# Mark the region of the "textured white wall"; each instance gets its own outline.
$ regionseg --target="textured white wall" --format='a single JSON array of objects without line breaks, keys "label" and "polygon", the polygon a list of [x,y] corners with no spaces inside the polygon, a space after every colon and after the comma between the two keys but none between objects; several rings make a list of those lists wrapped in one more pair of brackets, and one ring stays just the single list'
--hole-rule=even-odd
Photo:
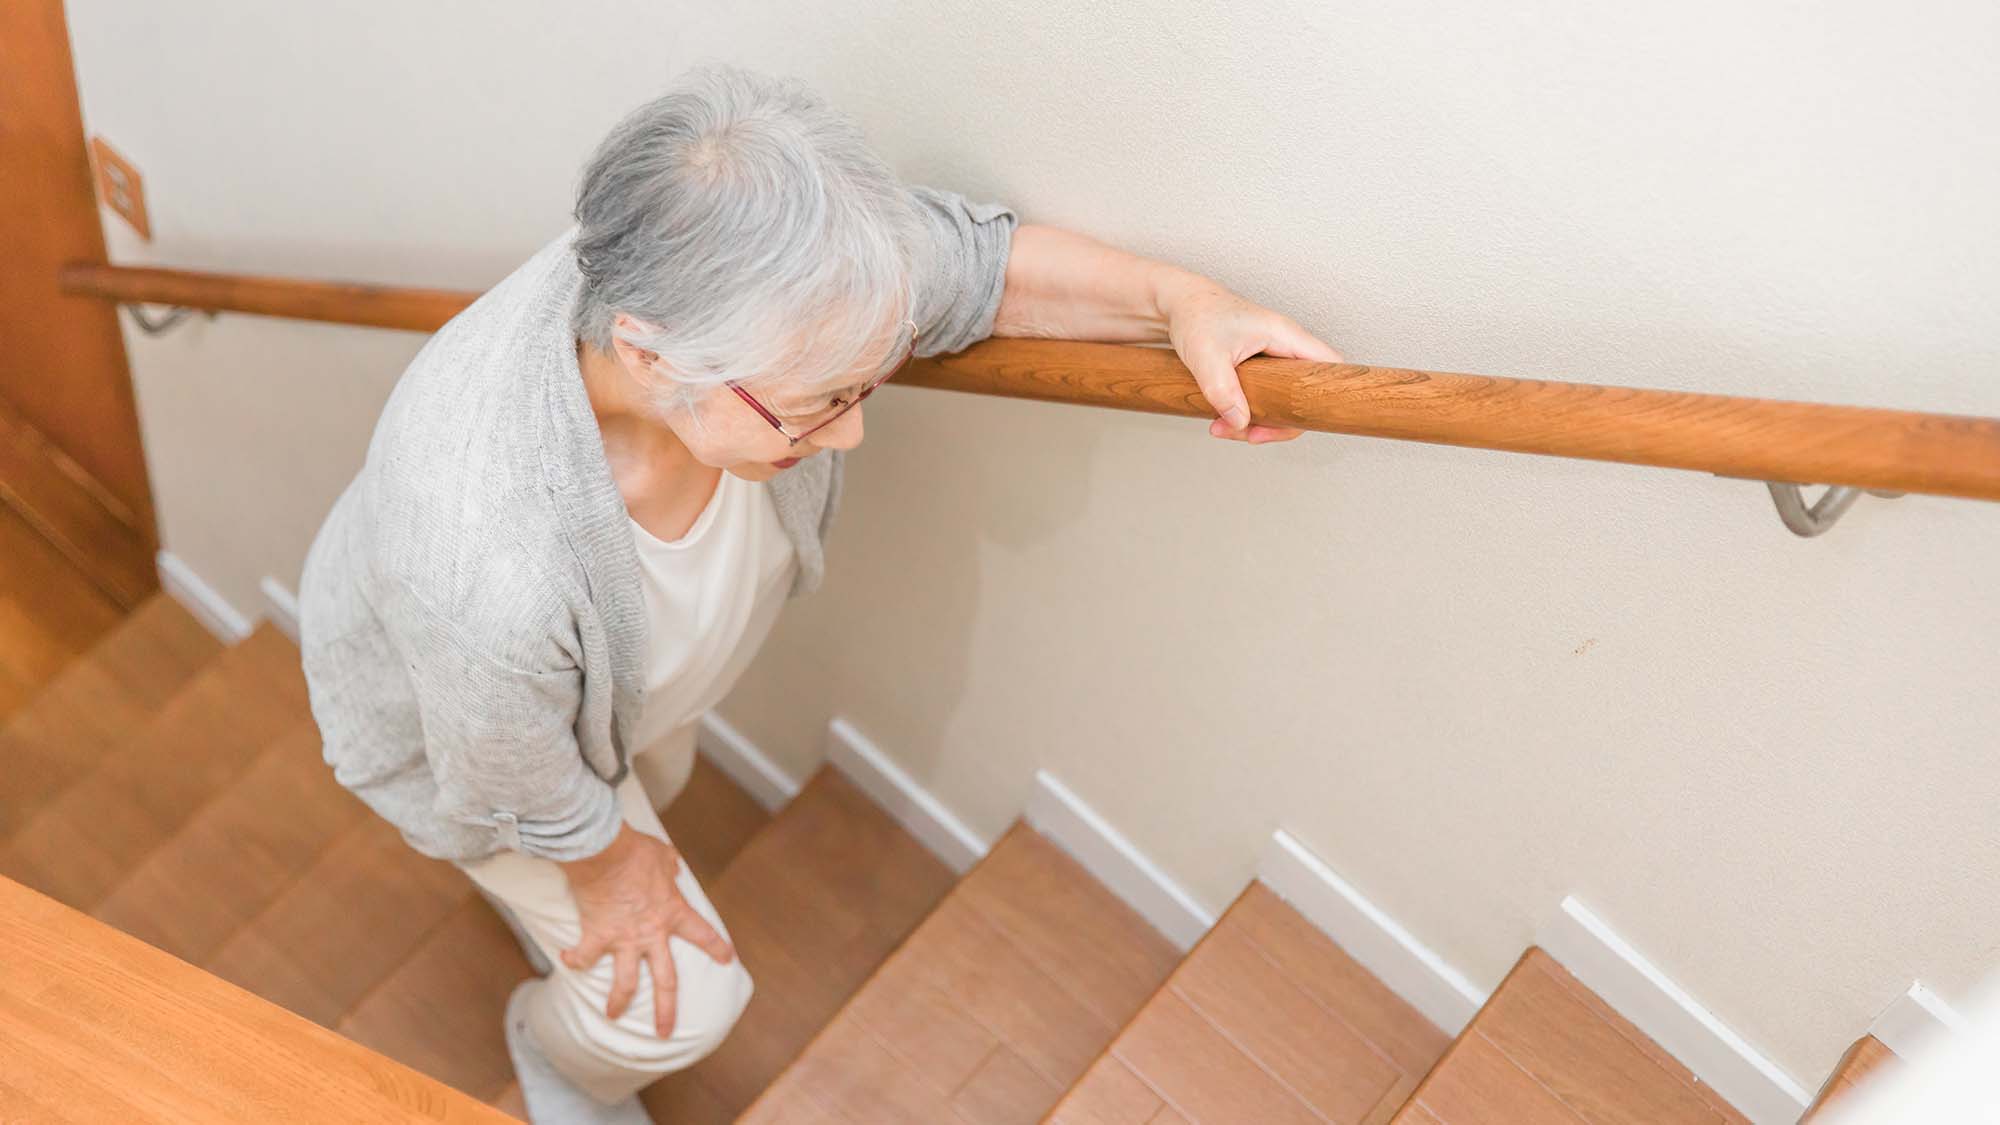
[{"label": "textured white wall", "polygon": [[[1213,441],[1198,422],[891,389],[872,399],[824,594],[794,605],[726,713],[793,768],[809,767],[828,716],[845,713],[983,831],[997,833],[1020,807],[1036,766],[1053,769],[1214,908],[1227,903],[1274,825],[1287,826],[1479,982],[1495,983],[1563,893],[1575,891],[1723,1017],[1810,1083],[1913,976],[1953,993],[1993,962],[1999,922],[1997,507],[1927,499],[1863,502],[1823,541],[1784,534],[1758,485],[1687,474],[1320,436],[1261,450]],[[158,242],[115,244],[121,259],[466,286],[486,285],[564,224],[576,166],[607,125],[689,62],[721,58],[807,78],[857,116],[898,171],[1198,269],[1289,313],[1359,360],[2000,415],[2000,145],[1990,117],[2000,98],[2000,8],[1967,0],[1918,6],[1784,2],[1270,5],[1004,0],[977,6],[909,3],[192,3],[166,8],[71,0],[86,116],[147,174]],[[132,348],[166,544],[247,607],[262,573],[290,579],[416,337],[230,318]]]}]

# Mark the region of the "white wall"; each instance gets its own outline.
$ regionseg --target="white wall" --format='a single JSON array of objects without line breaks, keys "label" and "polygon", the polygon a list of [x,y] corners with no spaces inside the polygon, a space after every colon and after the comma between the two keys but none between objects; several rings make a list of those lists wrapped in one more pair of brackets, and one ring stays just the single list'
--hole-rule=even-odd
[{"label": "white wall", "polygon": [[[1757,485],[1688,474],[1323,436],[1258,450],[1207,439],[1202,423],[890,388],[871,402],[824,593],[794,605],[726,714],[792,768],[808,768],[829,714],[845,714],[983,831],[997,833],[1021,806],[1036,766],[1052,768],[1213,908],[1231,898],[1272,826],[1285,824],[1478,982],[1494,984],[1564,893],[1575,891],[1725,1019],[1810,1083],[1918,975],[1952,993],[1992,963],[1999,926],[1997,507],[1939,500],[1864,501],[1823,541],[1793,540]],[[723,58],[805,77],[856,115],[898,171],[1198,269],[1291,314],[1357,359],[1393,364],[2000,415],[2000,145],[1990,115],[2000,100],[2000,10],[1988,3],[1392,4],[829,3],[192,3],[166,8],[71,0],[86,116],[147,174],[157,243],[115,242],[120,259],[461,286],[484,286],[564,225],[576,165],[608,124],[690,62]],[[132,348],[165,542],[246,608],[263,573],[289,580],[415,336],[228,318]]]}]

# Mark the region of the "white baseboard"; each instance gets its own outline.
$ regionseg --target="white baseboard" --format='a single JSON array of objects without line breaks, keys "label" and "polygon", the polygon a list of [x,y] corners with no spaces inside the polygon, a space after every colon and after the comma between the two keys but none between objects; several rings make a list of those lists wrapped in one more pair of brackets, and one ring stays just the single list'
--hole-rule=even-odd
[{"label": "white baseboard", "polygon": [[1257,869],[1257,877],[1327,935],[1348,954],[1435,1025],[1455,1036],[1471,1021],[1488,995],[1349,883],[1287,831],[1276,831]]},{"label": "white baseboard", "polygon": [[956,873],[963,874],[985,855],[991,846],[843,717],[835,717],[828,726],[826,760],[842,772],[891,817]]},{"label": "white baseboard", "polygon": [[1811,1092],[1696,1001],[1572,895],[1564,900],[1560,909],[1538,935],[1537,943],[1581,982],[1757,1125],[1793,1125],[1812,1100]]},{"label": "white baseboard", "polygon": [[1183,952],[1191,948],[1213,924],[1216,918],[1089,806],[1047,771],[1038,771],[1024,817],[1032,827],[1058,845]]},{"label": "white baseboard", "polygon": [[299,639],[299,613],[297,599],[293,591],[273,577],[265,575],[260,582],[260,590],[266,602],[266,618],[296,644]]},{"label": "white baseboard", "polygon": [[702,715],[697,734],[697,750],[767,810],[774,812],[791,800],[800,790],[802,783],[779,767],[748,738],[714,711]]},{"label": "white baseboard", "polygon": [[162,589],[177,601],[206,628],[225,644],[235,644],[250,635],[256,622],[240,611],[205,581],[179,557],[162,549],[156,556],[156,565]]},{"label": "white baseboard", "polygon": [[1876,1016],[1869,1029],[1870,1034],[1901,1057],[1911,1058],[1939,1037],[1963,1030],[1966,1020],[1921,982],[1914,982],[1905,993],[1901,994]]}]

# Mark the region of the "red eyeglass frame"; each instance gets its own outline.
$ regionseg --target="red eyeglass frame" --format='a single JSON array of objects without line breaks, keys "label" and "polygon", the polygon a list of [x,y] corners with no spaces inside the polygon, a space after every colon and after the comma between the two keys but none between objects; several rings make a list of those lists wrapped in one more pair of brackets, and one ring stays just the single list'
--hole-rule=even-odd
[{"label": "red eyeglass frame", "polygon": [[724,383],[749,405],[793,446],[813,433],[831,423],[865,399],[876,389],[906,367],[913,357],[916,340],[916,327],[913,321],[906,321],[911,338],[901,360],[873,380],[851,400],[842,404],[830,415],[797,435],[792,434],[776,416],[733,379]]}]

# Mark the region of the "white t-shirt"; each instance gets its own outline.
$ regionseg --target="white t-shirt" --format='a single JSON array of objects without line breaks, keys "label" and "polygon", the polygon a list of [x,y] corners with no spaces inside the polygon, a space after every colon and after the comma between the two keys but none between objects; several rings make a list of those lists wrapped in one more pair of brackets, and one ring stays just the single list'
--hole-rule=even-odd
[{"label": "white t-shirt", "polygon": [[783,528],[765,483],[748,481],[724,471],[708,503],[681,539],[662,542],[631,518],[649,627],[649,644],[644,700],[633,752],[643,753],[723,700],[765,639],[783,604],[797,565],[795,550]]}]

